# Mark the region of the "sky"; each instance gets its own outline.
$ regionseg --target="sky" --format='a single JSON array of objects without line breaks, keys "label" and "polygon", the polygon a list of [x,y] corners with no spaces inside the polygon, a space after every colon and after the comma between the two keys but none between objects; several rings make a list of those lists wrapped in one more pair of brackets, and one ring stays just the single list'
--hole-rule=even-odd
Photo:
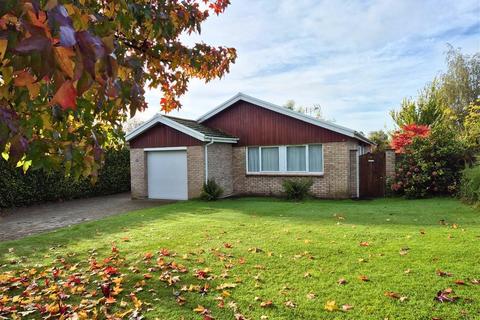
[{"label": "sky", "polygon": [[[221,79],[207,83],[197,80],[191,81],[188,93],[181,98],[182,109],[169,114],[192,119],[196,119],[239,92],[280,105],[292,99],[300,106],[321,105],[323,117],[336,123],[365,133],[382,129],[390,130],[394,128],[388,112],[398,107],[404,97],[414,97],[424,85],[445,69],[445,54],[448,43],[468,54],[480,52],[480,0],[401,0],[360,0],[354,1],[336,0],[231,0],[232,4],[219,16],[213,16],[202,25],[202,34],[185,38],[186,44],[201,41],[211,45],[237,48],[238,58],[230,72]],[[148,110],[138,116],[142,119],[147,119],[160,111],[159,103],[161,96],[160,90],[147,90],[146,98],[149,105]]]}]

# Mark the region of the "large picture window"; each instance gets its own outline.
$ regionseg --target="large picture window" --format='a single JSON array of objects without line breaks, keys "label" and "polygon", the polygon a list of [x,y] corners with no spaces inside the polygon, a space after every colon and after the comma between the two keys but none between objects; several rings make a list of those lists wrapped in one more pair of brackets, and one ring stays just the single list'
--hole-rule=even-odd
[{"label": "large picture window", "polygon": [[323,146],[320,144],[313,144],[311,145],[277,146],[259,147],[248,147],[247,152],[247,173],[280,173],[293,174],[297,173],[306,174],[310,173],[315,174],[323,174]]}]

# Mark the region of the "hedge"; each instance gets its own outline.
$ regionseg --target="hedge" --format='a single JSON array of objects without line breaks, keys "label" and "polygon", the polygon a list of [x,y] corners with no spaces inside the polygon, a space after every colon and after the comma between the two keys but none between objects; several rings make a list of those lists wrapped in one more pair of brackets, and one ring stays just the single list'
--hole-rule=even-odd
[{"label": "hedge", "polygon": [[72,178],[66,178],[63,172],[46,172],[42,170],[29,170],[25,175],[20,168],[14,168],[1,158],[0,163],[0,208],[4,208],[24,206],[51,201],[59,201],[105,195],[130,191],[130,175],[129,152],[128,148],[122,150],[111,150],[106,152],[104,167],[100,170],[98,180],[96,184],[92,184],[89,179],[84,179],[76,181]]}]

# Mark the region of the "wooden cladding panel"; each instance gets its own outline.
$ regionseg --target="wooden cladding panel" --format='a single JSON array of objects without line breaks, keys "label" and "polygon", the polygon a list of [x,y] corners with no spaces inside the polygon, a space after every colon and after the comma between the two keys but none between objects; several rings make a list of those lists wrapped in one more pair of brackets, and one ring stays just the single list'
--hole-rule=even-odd
[{"label": "wooden cladding panel", "polygon": [[179,131],[169,127],[162,124],[158,124],[153,127],[142,133],[130,141],[130,148],[145,148],[168,147],[191,146],[202,145],[203,143],[199,140],[194,138]]},{"label": "wooden cladding panel", "polygon": [[226,133],[234,136],[240,139],[237,146],[274,145],[283,145],[313,143],[343,142],[353,140],[352,138],[327,129],[316,126],[302,121],[243,101],[239,101],[201,124],[218,129]]}]

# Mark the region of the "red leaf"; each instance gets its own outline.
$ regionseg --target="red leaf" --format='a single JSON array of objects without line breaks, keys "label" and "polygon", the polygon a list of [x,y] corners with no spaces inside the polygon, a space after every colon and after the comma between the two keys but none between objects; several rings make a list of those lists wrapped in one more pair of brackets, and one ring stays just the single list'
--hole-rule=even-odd
[{"label": "red leaf", "polygon": [[73,81],[68,80],[63,83],[54,96],[51,102],[51,105],[58,104],[62,107],[63,110],[71,109],[75,110],[77,106],[76,103],[77,92],[72,82]]}]

